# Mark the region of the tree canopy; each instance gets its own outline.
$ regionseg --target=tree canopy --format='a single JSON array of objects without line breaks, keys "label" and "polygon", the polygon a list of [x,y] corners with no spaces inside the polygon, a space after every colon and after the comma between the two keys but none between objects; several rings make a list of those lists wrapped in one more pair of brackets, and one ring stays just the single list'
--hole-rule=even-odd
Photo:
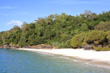
[{"label": "tree canopy", "polygon": [[[109,35],[110,37],[110,10],[109,12],[105,12],[98,14],[92,12],[88,10],[85,11],[85,12],[81,14],[76,16],[68,15],[66,13],[62,13],[61,15],[56,14],[52,15],[47,16],[49,17],[40,18],[40,17],[32,23],[27,24],[25,21],[21,27],[17,26],[15,26],[11,29],[8,31],[0,32],[0,44],[12,45],[21,47],[26,46],[30,46],[40,44],[47,44],[54,45],[60,48],[76,47],[83,47],[82,44],[82,43],[91,44],[89,43],[94,44],[94,43],[98,45],[100,43],[104,43],[100,45],[104,45],[107,46],[110,40]],[[88,33],[88,37],[87,35],[86,33]],[[96,45],[95,47],[97,47]]]}]

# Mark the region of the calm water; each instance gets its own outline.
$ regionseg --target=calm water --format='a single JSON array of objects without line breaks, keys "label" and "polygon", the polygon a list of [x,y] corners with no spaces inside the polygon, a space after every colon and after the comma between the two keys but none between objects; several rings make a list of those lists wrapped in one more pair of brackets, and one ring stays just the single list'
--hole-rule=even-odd
[{"label": "calm water", "polygon": [[15,50],[9,49],[0,49],[0,73],[110,73],[110,69],[103,68],[91,65],[76,61],[72,59],[67,58],[62,56],[58,56],[50,54],[38,53],[36,53],[28,51]]}]

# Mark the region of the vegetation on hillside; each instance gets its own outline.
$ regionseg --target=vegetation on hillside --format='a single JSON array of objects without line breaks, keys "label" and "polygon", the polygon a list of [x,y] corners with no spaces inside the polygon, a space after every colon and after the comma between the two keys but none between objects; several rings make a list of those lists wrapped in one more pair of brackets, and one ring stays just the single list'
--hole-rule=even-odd
[{"label": "vegetation on hillside", "polygon": [[94,45],[90,48],[98,50],[110,50],[110,10],[109,12],[105,12],[98,14],[94,13],[90,11],[86,10],[85,12],[79,15],[75,16],[67,15],[64,13],[63,13],[60,15],[56,14],[52,15],[50,15],[47,17],[43,18],[39,18],[32,23],[29,23],[29,24],[25,22],[21,27],[15,26],[11,29],[8,31],[0,32],[0,44],[3,45],[11,45],[19,47],[27,46],[31,46],[41,44],[48,44],[56,46],[60,48],[67,48],[74,47],[72,48],[84,47],[86,45]]}]

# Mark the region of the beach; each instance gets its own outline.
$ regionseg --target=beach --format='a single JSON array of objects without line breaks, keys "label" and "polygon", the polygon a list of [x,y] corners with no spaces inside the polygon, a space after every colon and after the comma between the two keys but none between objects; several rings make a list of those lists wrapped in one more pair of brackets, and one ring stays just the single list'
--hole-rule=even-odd
[{"label": "beach", "polygon": [[110,67],[110,51],[99,51],[91,50],[77,49],[71,49],[73,48],[65,49],[33,49],[29,48],[31,49],[27,48],[19,48],[19,50],[25,50],[35,52],[40,52],[52,54],[60,55],[69,57],[74,58],[78,60],[84,61],[90,63],[90,64],[94,64],[106,66]]}]

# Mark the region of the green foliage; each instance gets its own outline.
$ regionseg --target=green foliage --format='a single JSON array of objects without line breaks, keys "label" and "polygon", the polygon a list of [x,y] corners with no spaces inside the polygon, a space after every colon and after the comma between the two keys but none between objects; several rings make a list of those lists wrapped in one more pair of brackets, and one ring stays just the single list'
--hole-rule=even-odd
[{"label": "green foliage", "polygon": [[70,43],[71,43],[71,40],[66,40],[68,41],[63,42],[57,46],[60,48],[66,48],[64,47],[68,48],[71,48],[72,47]]},{"label": "green foliage", "polygon": [[98,51],[110,51],[110,47],[96,47],[94,46],[93,48]]},{"label": "green foliage", "polygon": [[[108,12],[104,12],[101,14],[97,14],[87,10],[84,13],[76,16],[66,15],[68,14],[63,13],[60,15],[56,14],[52,15],[47,16],[49,17],[39,18],[32,23],[29,23],[29,24],[25,22],[23,23],[22,27],[20,27],[16,26],[9,30],[10,31],[0,32],[0,44],[10,44],[12,45],[21,47],[26,46],[30,46],[40,44],[49,44],[54,45],[60,48],[78,47],[82,47],[85,44],[94,44],[95,46],[99,45],[108,46],[110,43],[110,31],[107,30],[109,30],[110,28],[110,11]],[[108,32],[106,33],[103,31],[108,31]],[[95,31],[92,30],[96,29],[95,30]],[[101,29],[102,31],[100,31]]]},{"label": "green foliage", "polygon": [[24,36],[23,34],[20,38],[19,42],[18,43],[19,46],[21,47],[26,46],[27,41],[25,37]]},{"label": "green foliage", "polygon": [[106,37],[108,41],[109,47],[110,45],[110,31],[108,31],[106,32],[107,36],[108,37]]},{"label": "green foliage", "polygon": [[3,44],[9,44],[11,42],[10,39],[12,35],[8,32],[10,31],[8,31],[4,32],[4,34],[2,36]]},{"label": "green foliage", "polygon": [[82,30],[80,31],[87,31],[88,29],[88,28],[87,24],[82,24],[80,29]]},{"label": "green foliage", "polygon": [[95,44],[99,44],[99,41],[94,41]]},{"label": "green foliage", "polygon": [[2,38],[3,32],[0,32],[0,44],[3,44],[3,39]]},{"label": "green foliage", "polygon": [[84,40],[87,35],[86,33],[80,33],[82,34],[78,34],[73,37],[71,41],[71,46],[74,47],[81,47],[82,44]]},{"label": "green foliage", "polygon": [[71,44],[71,40],[67,40],[64,45],[64,47],[68,48],[72,47]]},{"label": "green foliage", "polygon": [[107,31],[107,39],[110,40],[110,31]]},{"label": "green foliage", "polygon": [[90,32],[88,36],[88,37],[85,38],[85,42],[88,44],[94,44],[95,43],[96,44],[103,43],[104,40],[105,42],[106,34],[104,31],[99,31],[95,30],[91,32]]},{"label": "green foliage", "polygon": [[101,30],[106,31],[110,30],[110,21],[105,21],[107,22],[100,22],[96,27],[95,25],[95,30]]}]

